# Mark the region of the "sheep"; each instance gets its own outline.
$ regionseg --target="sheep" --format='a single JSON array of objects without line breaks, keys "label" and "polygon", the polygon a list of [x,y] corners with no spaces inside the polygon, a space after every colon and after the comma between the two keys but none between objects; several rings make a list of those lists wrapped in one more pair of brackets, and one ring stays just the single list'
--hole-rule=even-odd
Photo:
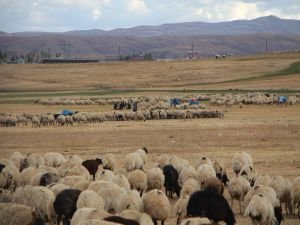
[{"label": "sheep", "polygon": [[121,217],[129,219],[135,220],[141,225],[153,225],[153,221],[152,220],[148,214],[139,212],[135,210],[123,210],[120,214]]},{"label": "sheep", "polygon": [[244,177],[249,181],[251,186],[254,186],[255,181],[258,175],[257,171],[253,168],[250,166],[246,165],[242,167],[239,173],[239,175]]},{"label": "sheep", "polygon": [[216,192],[223,195],[224,191],[224,186],[223,184],[218,178],[214,177],[211,177],[204,179],[201,184],[201,189],[208,189]]},{"label": "sheep", "polygon": [[125,176],[121,174],[118,174],[114,176],[111,181],[116,184],[120,187],[124,188],[126,190],[130,190],[130,184],[128,180]]},{"label": "sheep", "polygon": [[20,171],[21,171],[26,168],[32,166],[30,167],[35,167],[44,166],[45,164],[45,162],[44,157],[39,154],[35,153],[31,153],[27,155],[23,160],[21,164]]},{"label": "sheep", "polygon": [[200,165],[197,169],[197,179],[200,185],[201,185],[203,181],[207,178],[212,177],[216,177],[216,173],[214,169],[211,165],[205,164]]},{"label": "sheep", "polygon": [[53,203],[55,199],[55,196],[53,192],[47,188],[45,188],[47,187],[26,185],[27,186],[17,188],[14,194],[13,198],[13,202],[15,203],[27,205],[32,207],[36,209],[37,214],[41,216],[43,220],[51,222],[54,218]]},{"label": "sheep", "polygon": [[73,162],[81,165],[83,161],[79,156],[75,155],[71,155],[66,157],[67,162]]},{"label": "sheep", "polygon": [[270,186],[271,187],[275,190],[277,197],[280,201],[280,203],[285,203],[286,214],[290,214],[291,216],[293,209],[292,211],[292,206],[291,187],[291,183],[287,180],[281,176],[273,176],[271,181]]},{"label": "sheep", "polygon": [[196,169],[197,168],[201,165],[203,164],[207,164],[211,166],[213,166],[213,164],[209,157],[205,156],[201,156],[196,165]]},{"label": "sheep", "polygon": [[138,169],[143,170],[143,166],[144,166],[143,160],[140,155],[141,154],[139,154],[135,152],[136,153],[129,153],[129,154],[125,156],[125,168],[127,172],[130,172],[136,169]]},{"label": "sheep", "polygon": [[59,193],[63,190],[68,189],[70,189],[70,187],[64,184],[58,183],[54,183],[50,184],[46,187],[48,188],[53,192],[56,197],[58,194]]},{"label": "sheep", "polygon": [[243,204],[242,206],[241,201],[244,201],[244,198],[246,194],[247,194],[251,187],[249,182],[243,177],[235,177],[231,179],[228,184],[228,191],[231,197],[231,208],[233,208],[233,205],[234,199],[237,199],[239,203],[240,213],[242,214],[244,211]]},{"label": "sheep", "polygon": [[19,185],[22,186],[29,184],[30,184],[31,179],[38,174],[42,172],[41,171],[40,168],[28,167],[21,171],[20,176]]},{"label": "sheep", "polygon": [[59,175],[55,173],[47,172],[48,173],[43,173],[40,178],[39,183],[39,185],[44,186],[46,186],[52,183],[54,183],[58,182],[59,178]]},{"label": "sheep", "polygon": [[0,173],[1,173],[3,169],[4,169],[6,165],[5,165],[1,163],[0,164]]},{"label": "sheep", "polygon": [[169,217],[170,213],[170,203],[164,192],[155,189],[146,193],[142,198],[144,205],[144,211],[152,218],[154,225],[157,225],[157,220],[161,220],[161,225],[164,225],[165,220]]},{"label": "sheep", "polygon": [[250,216],[251,220],[253,224],[264,224],[273,225],[277,224],[277,221],[274,214],[274,209],[269,199],[262,194],[258,194],[253,196],[252,197],[249,203],[249,204],[245,210],[244,216]]},{"label": "sheep", "polygon": [[194,179],[191,178],[189,179],[183,184],[180,194],[181,197],[188,196],[189,196],[196,191],[200,190],[200,186],[198,182]]},{"label": "sheep", "polygon": [[147,190],[149,191],[155,189],[159,189],[159,190],[163,188],[165,180],[165,177],[162,170],[161,169],[156,167],[157,168],[152,168],[146,172],[147,178],[147,183],[148,187]]},{"label": "sheep", "polygon": [[189,163],[188,161],[177,156],[171,156],[169,163],[170,164],[178,171],[179,174],[187,165],[188,167]]},{"label": "sheep", "polygon": [[13,198],[13,196],[11,192],[11,191],[0,188],[0,203],[8,203],[12,202]]},{"label": "sheep", "polygon": [[104,218],[104,221],[116,222],[116,223],[124,225],[139,225],[139,223],[138,222],[134,220],[128,219],[118,216],[112,216]]},{"label": "sheep", "polygon": [[135,151],[135,152],[139,154],[142,159],[144,164],[146,163],[147,159],[148,149],[145,147],[141,148],[143,149],[139,149]]},{"label": "sheep", "polygon": [[164,154],[157,157],[157,166],[161,169],[163,169],[164,166],[170,164],[170,157],[168,155]]},{"label": "sheep", "polygon": [[100,191],[103,188],[110,188],[108,187],[115,188],[119,188],[119,186],[111,181],[94,181],[90,183],[87,189],[90,190],[92,190],[96,192]]},{"label": "sheep", "polygon": [[98,158],[94,159],[96,160],[90,159],[92,160],[86,160],[82,162],[82,164],[89,172],[91,176],[92,174],[93,178],[93,182],[95,179],[95,175],[97,171],[100,164],[102,164],[102,160]]},{"label": "sheep", "polygon": [[115,175],[111,170],[108,170],[104,169],[104,170],[100,167],[99,166],[97,173],[96,172],[96,176],[95,180],[99,180],[112,181],[114,179]]},{"label": "sheep", "polygon": [[226,170],[222,163],[218,162],[220,161],[216,161],[213,163],[213,167],[219,180],[221,180],[224,185],[226,186],[229,180],[227,176]]},{"label": "sheep", "polygon": [[76,189],[66,189],[62,191],[56,196],[54,203],[53,204],[53,205],[55,212],[57,215],[57,225],[59,225],[62,218],[63,216],[63,225],[70,225],[70,220],[75,212],[77,208],[76,209],[76,204],[81,191]]},{"label": "sheep", "polygon": [[25,156],[19,152],[13,152],[9,159],[13,162],[20,172],[21,172],[21,166],[23,159],[24,161]]},{"label": "sheep", "polygon": [[171,165],[165,165],[163,169],[163,173],[165,177],[165,183],[164,183],[166,194],[168,197],[173,198],[173,193],[175,192],[179,198],[180,195],[181,187],[179,186],[178,181],[179,176],[177,170]]},{"label": "sheep", "polygon": [[191,178],[196,179],[197,177],[197,173],[194,167],[190,166],[188,166],[184,168],[179,174],[179,184],[182,186],[185,182],[187,180]]},{"label": "sheep", "polygon": [[300,176],[297,177],[293,180],[291,190],[291,194],[293,205],[294,213],[293,213],[295,216],[295,212],[297,208],[298,210],[298,218],[300,215]]},{"label": "sheep", "polygon": [[87,189],[90,184],[90,181],[86,180],[84,177],[80,176],[68,176],[61,178],[59,181],[59,183],[61,183],[70,187],[75,188],[73,189],[78,189],[82,191],[86,189]]},{"label": "sheep", "polygon": [[147,175],[141,170],[133,170],[128,176],[128,180],[130,184],[131,188],[131,189],[135,189],[140,192],[140,196],[142,196],[143,192],[147,189]]},{"label": "sheep", "polygon": [[11,165],[7,165],[4,169],[3,167],[2,173],[1,173],[3,177],[2,178],[5,183],[5,187],[3,187],[13,191],[19,185],[20,181],[20,173],[16,166],[12,164],[9,164]]},{"label": "sheep", "polygon": [[45,165],[47,166],[54,167],[58,167],[66,161],[65,157],[62,154],[53,152],[50,152],[46,153],[44,157],[45,161]]},{"label": "sheep", "polygon": [[196,217],[194,218],[189,218],[184,220],[179,224],[182,225],[208,225],[212,224],[208,218],[204,218]]},{"label": "sheep", "polygon": [[0,188],[7,188],[7,180],[5,176],[3,175],[5,174],[0,173]]},{"label": "sheep", "polygon": [[90,180],[90,174],[88,170],[83,166],[82,165],[77,163],[78,162],[67,161],[58,168],[59,175],[62,177],[71,176],[80,176],[86,179],[86,180]]},{"label": "sheep", "polygon": [[174,206],[175,212],[177,219],[177,220],[176,224],[178,225],[180,224],[182,219],[187,216],[187,212],[186,210],[187,206],[190,196],[183,196],[185,197],[180,197],[177,201]]},{"label": "sheep", "polygon": [[249,154],[250,153],[244,152],[238,152],[237,154],[236,152],[232,160],[232,167],[234,172],[238,175],[243,166],[248,165],[246,166],[253,167],[253,163],[252,158]]},{"label": "sheep", "polygon": [[200,191],[194,192],[190,197],[187,207],[187,216],[196,217],[203,216],[215,222],[223,221],[228,225],[234,225],[236,221],[233,213],[226,199],[221,195],[220,194],[210,190],[202,190]]},{"label": "sheep", "polygon": [[118,208],[118,212],[120,212],[126,209],[131,209],[136,210],[142,212],[144,211],[144,208],[142,200],[140,197],[139,193],[135,190],[130,190],[128,191],[123,193],[123,194],[119,200]]},{"label": "sheep", "polygon": [[102,158],[102,162],[103,168],[109,170],[114,171],[115,166],[116,162],[115,156],[111,153],[109,153],[105,154]]},{"label": "sheep", "polygon": [[108,213],[102,210],[94,208],[90,208],[86,207],[88,208],[78,208],[72,217],[71,221],[71,225],[77,225],[81,223],[82,222],[89,220],[101,220],[111,215],[111,214]]},{"label": "sheep", "polygon": [[266,175],[259,175],[256,179],[254,185],[255,186],[262,185],[269,186],[271,184],[272,180],[270,176]]},{"label": "sheep", "polygon": [[104,201],[97,193],[92,190],[84,190],[86,191],[82,191],[79,196],[76,204],[77,208],[77,209],[86,207],[87,208],[94,208],[98,210],[104,210]]},{"label": "sheep", "polygon": [[31,207],[24,205],[20,204],[6,203],[0,203],[0,225],[22,225],[26,224],[35,225],[44,225],[44,223],[41,217],[36,214],[32,209]]}]

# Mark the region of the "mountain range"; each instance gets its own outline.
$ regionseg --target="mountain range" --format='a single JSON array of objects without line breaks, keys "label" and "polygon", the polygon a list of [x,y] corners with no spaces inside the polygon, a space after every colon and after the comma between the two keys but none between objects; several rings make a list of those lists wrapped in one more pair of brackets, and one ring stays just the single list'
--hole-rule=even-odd
[{"label": "mountain range", "polygon": [[74,56],[105,56],[118,55],[119,47],[123,55],[145,52],[151,53],[158,58],[183,58],[187,52],[191,50],[193,42],[195,51],[200,51],[201,55],[206,56],[213,55],[217,53],[247,55],[245,54],[260,53],[266,51],[266,42],[268,51],[279,51],[300,50],[300,20],[281,19],[274,16],[268,16],[250,20],[238,20],[226,22],[213,23],[197,22],[192,22],[169,24],[165,24],[157,26],[141,26],[130,28],[122,28],[105,31],[100,29],[86,30],[77,30],[65,32],[24,32],[10,33],[0,32],[0,50],[12,54],[25,54],[31,51],[46,51],[50,50],[51,53],[59,52],[65,55]]}]

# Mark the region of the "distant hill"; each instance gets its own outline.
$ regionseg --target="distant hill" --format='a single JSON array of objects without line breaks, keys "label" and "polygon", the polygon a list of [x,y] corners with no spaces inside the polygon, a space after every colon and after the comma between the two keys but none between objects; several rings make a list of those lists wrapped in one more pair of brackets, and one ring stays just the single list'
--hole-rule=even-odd
[{"label": "distant hill", "polygon": [[171,24],[166,24],[158,26],[143,26],[106,31],[97,29],[89,30],[79,30],[60,33],[38,32],[0,33],[0,50],[12,54],[25,54],[31,51],[47,51],[49,48],[51,53],[59,52],[66,55],[67,54],[74,56],[101,55],[105,56],[110,55],[117,55],[119,46],[123,55],[144,52],[152,53],[156,58],[182,58],[191,48],[192,43],[194,43],[194,50],[201,51],[201,55],[206,56],[210,56],[216,54],[236,54],[243,55],[264,52],[266,47],[266,40],[268,41],[268,51],[277,51],[300,50],[300,21],[281,19],[273,16],[259,18],[252,20],[239,20],[227,22],[214,23],[194,22]]}]

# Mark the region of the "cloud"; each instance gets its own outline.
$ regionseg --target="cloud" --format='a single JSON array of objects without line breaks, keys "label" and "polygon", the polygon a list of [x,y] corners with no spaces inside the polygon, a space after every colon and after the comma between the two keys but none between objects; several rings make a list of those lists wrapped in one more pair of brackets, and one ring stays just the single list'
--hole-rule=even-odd
[{"label": "cloud", "polygon": [[128,9],[130,12],[143,13],[141,14],[148,13],[150,11],[146,4],[143,0],[129,0],[128,5]]}]

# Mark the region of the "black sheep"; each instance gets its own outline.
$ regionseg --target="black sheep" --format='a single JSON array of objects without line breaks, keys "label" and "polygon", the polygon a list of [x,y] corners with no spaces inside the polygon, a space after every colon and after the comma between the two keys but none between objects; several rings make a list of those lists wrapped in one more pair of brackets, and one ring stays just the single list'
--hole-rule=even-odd
[{"label": "black sheep", "polygon": [[5,167],[5,165],[0,163],[0,174]]},{"label": "black sheep", "polygon": [[100,164],[102,164],[102,160],[98,158],[97,157],[94,161],[94,159],[88,160],[83,161],[82,164],[89,172],[91,176],[92,175],[93,176],[93,180],[95,180],[95,175],[97,171]]},{"label": "black sheep", "polygon": [[194,192],[191,196],[188,202],[187,209],[187,216],[196,217],[206,217],[211,220],[215,222],[223,221],[228,225],[234,225],[236,221],[233,213],[227,201],[221,194],[214,192],[210,190],[202,190],[200,191]]},{"label": "black sheep", "polygon": [[48,172],[46,173],[45,173],[41,176],[39,185],[42,186],[46,186],[52,183],[58,182],[59,178],[59,176],[55,173]]},{"label": "black sheep", "polygon": [[81,191],[76,189],[65,189],[58,194],[53,204],[55,212],[56,212],[57,216],[57,225],[59,225],[62,217],[63,217],[63,225],[70,225],[70,220],[73,216],[74,213],[77,209],[76,204]]},{"label": "black sheep", "polygon": [[139,223],[138,222],[134,220],[128,219],[118,216],[112,216],[104,218],[105,221],[114,222],[119,224],[128,225],[139,225]]},{"label": "black sheep", "polygon": [[171,165],[167,165],[163,167],[163,173],[165,177],[165,181],[164,186],[165,186],[166,194],[168,197],[173,198],[173,193],[175,192],[178,197],[180,196],[181,187],[179,186],[178,181],[179,176],[177,170]]}]

